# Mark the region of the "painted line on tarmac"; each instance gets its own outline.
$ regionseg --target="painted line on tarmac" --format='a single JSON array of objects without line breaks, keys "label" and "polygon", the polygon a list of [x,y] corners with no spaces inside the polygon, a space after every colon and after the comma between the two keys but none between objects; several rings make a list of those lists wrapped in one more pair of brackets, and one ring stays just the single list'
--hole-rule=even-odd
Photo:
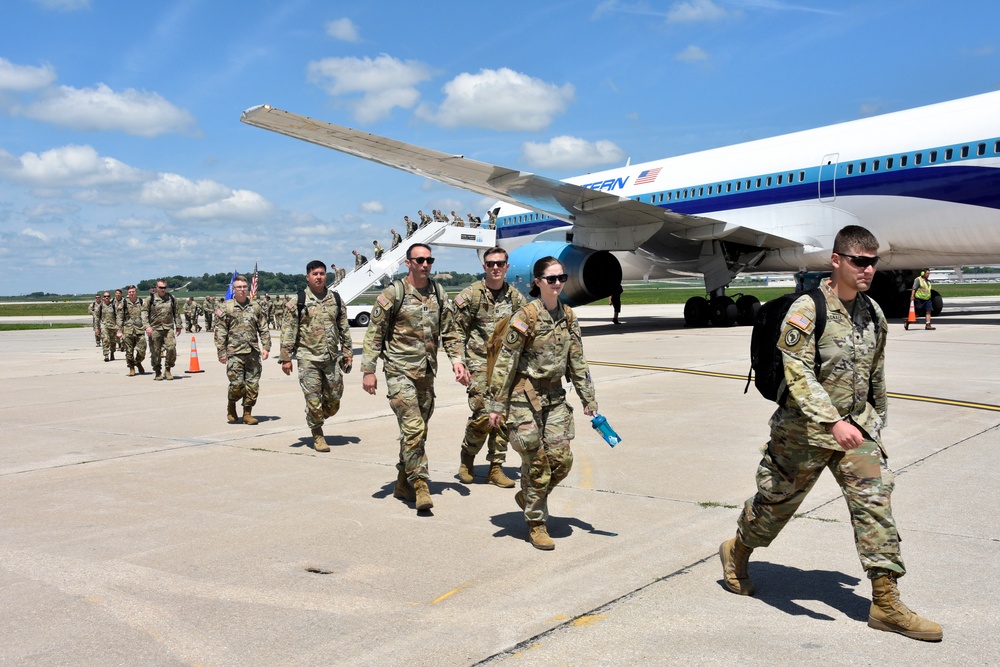
[{"label": "painted line on tarmac", "polygon": [[[738,380],[746,382],[747,376],[691,369],[610,362],[587,360],[590,365],[676,373]],[[888,392],[887,397],[895,399],[913,401],[996,412],[1000,412],[1000,405],[971,402],[936,397]]]}]

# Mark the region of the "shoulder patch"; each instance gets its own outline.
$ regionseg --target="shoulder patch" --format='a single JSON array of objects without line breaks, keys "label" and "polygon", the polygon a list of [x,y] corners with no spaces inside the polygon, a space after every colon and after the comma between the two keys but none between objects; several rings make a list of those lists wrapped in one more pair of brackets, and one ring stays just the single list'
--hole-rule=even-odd
[{"label": "shoulder patch", "polygon": [[801,332],[793,327],[788,329],[784,337],[784,343],[787,348],[794,348],[798,344],[802,336]]},{"label": "shoulder patch", "polygon": [[519,338],[517,331],[510,329],[507,333],[505,340],[506,344],[513,346],[518,342]]},{"label": "shoulder patch", "polygon": [[513,317],[510,321],[509,325],[510,329],[515,330],[522,335],[526,335],[528,328],[528,324],[523,320],[519,317]]},{"label": "shoulder patch", "polygon": [[380,294],[376,300],[377,304],[381,306],[384,309],[389,308],[390,304],[389,300],[384,294]]},{"label": "shoulder patch", "polygon": [[804,332],[807,331],[812,324],[812,320],[805,316],[799,312],[794,312],[787,317],[787,323],[796,328]]},{"label": "shoulder patch", "polygon": [[466,299],[464,297],[461,293],[455,297],[454,302],[455,306],[459,308],[463,307],[466,303]]}]

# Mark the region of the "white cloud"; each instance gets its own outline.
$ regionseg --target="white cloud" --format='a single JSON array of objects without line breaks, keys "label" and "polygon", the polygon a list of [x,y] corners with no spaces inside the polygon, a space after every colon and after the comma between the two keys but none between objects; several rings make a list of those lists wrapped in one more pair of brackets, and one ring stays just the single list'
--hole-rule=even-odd
[{"label": "white cloud", "polygon": [[590,142],[580,138],[562,135],[555,137],[547,143],[526,142],[522,147],[522,156],[529,165],[535,168],[566,169],[583,169],[598,165],[620,162],[626,157],[624,151],[612,142],[605,140]]},{"label": "white cloud", "polygon": [[324,59],[310,62],[307,68],[307,80],[325,90],[334,97],[340,97],[360,95],[360,98],[352,98],[348,103],[353,109],[354,117],[360,122],[374,122],[387,116],[395,107],[412,108],[421,96],[415,85],[431,77],[427,66],[416,61],[401,61],[383,54],[374,59],[366,57],[362,59],[352,57]]},{"label": "white cloud", "polygon": [[150,137],[170,132],[188,132],[195,122],[190,113],[175,106],[156,93],[148,93],[130,89],[117,93],[102,83],[95,88],[79,89],[62,85],[44,93],[39,100],[28,105],[20,111],[24,116],[79,130],[119,130],[134,135]]},{"label": "white cloud", "polygon": [[184,218],[202,219],[245,220],[261,219],[273,211],[274,206],[262,196],[255,192],[247,190],[233,190],[228,197],[208,204],[186,208],[177,213],[179,217]]},{"label": "white cloud", "polygon": [[385,204],[376,200],[366,201],[361,203],[361,208],[362,212],[376,214],[385,212]]},{"label": "white cloud", "polygon": [[113,158],[99,156],[96,150],[90,146],[71,145],[46,151],[40,154],[29,152],[18,158],[0,150],[0,174],[17,182],[46,187],[84,187],[137,182],[143,178],[142,172]]},{"label": "white cloud", "polygon": [[44,233],[40,231],[30,228],[26,228],[20,232],[22,235],[34,238],[46,243],[49,241],[49,237]]},{"label": "white cloud", "polygon": [[221,184],[210,180],[202,180],[195,182],[176,174],[168,173],[160,173],[155,181],[150,181],[143,184],[140,199],[142,203],[159,208],[178,209],[206,205],[226,198],[232,194],[232,190]]},{"label": "white cloud", "polygon": [[673,59],[684,62],[696,62],[708,60],[709,54],[703,49],[694,45],[690,45],[683,50],[675,55]]},{"label": "white cloud", "polygon": [[32,0],[38,5],[46,9],[50,9],[62,11],[72,11],[82,9],[88,9],[90,6],[90,0]]},{"label": "white cloud", "polygon": [[683,2],[678,2],[671,6],[667,13],[667,22],[672,23],[686,23],[712,21],[720,20],[728,17],[730,13],[710,0],[690,0]]},{"label": "white cloud", "polygon": [[357,26],[348,18],[341,18],[327,22],[325,28],[328,35],[338,40],[355,43],[360,41],[360,37]]},{"label": "white cloud", "polygon": [[17,91],[24,91],[44,88],[52,84],[56,79],[56,72],[52,66],[46,65],[39,67],[16,65],[5,59],[0,57],[0,90]]},{"label": "white cloud", "polygon": [[483,69],[479,74],[462,73],[444,85],[445,99],[436,113],[428,108],[418,109],[419,115],[444,127],[468,126],[502,130],[539,131],[548,126],[556,114],[563,113],[574,97],[574,87],[569,83],[560,87],[506,68],[496,70]]}]

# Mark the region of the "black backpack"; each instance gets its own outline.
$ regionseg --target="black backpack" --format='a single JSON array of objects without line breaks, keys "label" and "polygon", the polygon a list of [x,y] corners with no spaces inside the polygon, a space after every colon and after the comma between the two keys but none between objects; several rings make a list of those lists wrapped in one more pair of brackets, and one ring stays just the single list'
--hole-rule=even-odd
[{"label": "black backpack", "polygon": [[[751,367],[743,393],[747,393],[752,378],[760,395],[783,406],[789,392],[785,380],[782,354],[777,346],[781,330],[789,309],[796,300],[807,295],[812,298],[815,305],[816,318],[813,336],[816,341],[814,367],[815,376],[819,379],[822,361],[818,343],[824,332],[826,321],[826,300],[821,288],[818,287],[805,293],[791,293],[771,300],[762,305],[753,324],[750,347]],[[858,296],[868,308],[871,320],[878,326],[878,319],[872,302],[868,296],[859,292]],[[868,400],[872,400],[870,390]]]}]

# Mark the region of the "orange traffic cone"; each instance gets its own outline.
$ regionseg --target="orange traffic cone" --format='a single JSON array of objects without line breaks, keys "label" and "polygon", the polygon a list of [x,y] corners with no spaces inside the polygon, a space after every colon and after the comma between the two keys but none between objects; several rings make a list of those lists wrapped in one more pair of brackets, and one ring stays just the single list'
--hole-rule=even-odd
[{"label": "orange traffic cone", "polygon": [[908,325],[916,322],[915,306],[914,300],[911,299],[909,309],[909,311],[906,322],[903,328],[908,330]]},{"label": "orange traffic cone", "polygon": [[185,372],[190,373],[199,373],[203,372],[200,368],[196,344],[196,340],[194,336],[191,337],[191,347],[189,365],[189,369]]}]

